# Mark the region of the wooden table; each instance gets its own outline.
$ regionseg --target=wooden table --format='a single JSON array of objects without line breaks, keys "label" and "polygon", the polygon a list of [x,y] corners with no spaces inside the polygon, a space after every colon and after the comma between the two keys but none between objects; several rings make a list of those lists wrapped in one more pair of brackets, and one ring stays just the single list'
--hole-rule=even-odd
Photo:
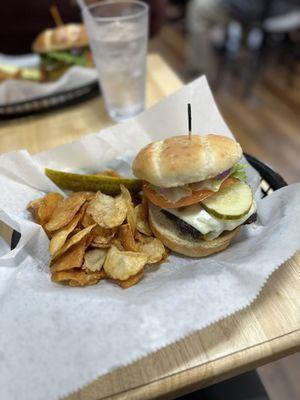
[{"label": "wooden table", "polygon": [[[248,308],[205,329],[197,332],[176,343],[156,352],[126,367],[119,369],[100,378],[75,394],[68,397],[68,400],[125,399],[135,399],[172,398],[257,367],[263,364],[300,350],[300,251],[273,274],[256,301]],[[106,116],[102,99],[98,98],[80,105],[55,113],[3,123],[0,129],[0,148],[2,152],[25,148],[33,153],[77,139],[84,134],[96,131],[111,123]],[[157,55],[150,55],[148,61],[147,104],[151,105],[181,86],[181,82],[163,61]]]}]

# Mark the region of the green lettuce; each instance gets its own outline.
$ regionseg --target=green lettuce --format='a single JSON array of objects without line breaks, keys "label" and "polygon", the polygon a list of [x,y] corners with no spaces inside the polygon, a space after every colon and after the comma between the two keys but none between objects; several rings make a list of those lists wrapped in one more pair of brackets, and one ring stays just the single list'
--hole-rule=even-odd
[{"label": "green lettuce", "polygon": [[245,169],[247,166],[247,165],[237,163],[239,164],[235,164],[232,170],[231,175],[231,176],[236,178],[242,181],[247,181],[247,176],[245,170]]},{"label": "green lettuce", "polygon": [[71,50],[53,51],[48,52],[41,55],[43,65],[52,69],[59,68],[65,66],[77,65],[82,66],[90,66],[91,62],[88,56],[89,51],[88,47],[85,47],[82,51],[82,53],[78,55],[73,55]]},{"label": "green lettuce", "polygon": [[52,51],[54,52],[50,52],[46,55],[50,58],[57,61],[61,61],[68,64],[73,64],[80,65],[84,66],[86,63],[86,58],[84,54],[77,56],[72,55],[70,52],[66,51]]}]

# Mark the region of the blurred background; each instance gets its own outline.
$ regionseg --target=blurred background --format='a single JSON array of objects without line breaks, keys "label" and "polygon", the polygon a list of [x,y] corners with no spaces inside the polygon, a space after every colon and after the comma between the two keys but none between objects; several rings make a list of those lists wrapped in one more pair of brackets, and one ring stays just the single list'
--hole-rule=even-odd
[{"label": "blurred background", "polygon": [[299,160],[300,150],[300,81],[299,77],[300,59],[300,2],[291,0],[192,0],[188,1],[172,0],[166,4],[166,22],[158,36],[152,40],[150,48],[160,53],[186,83],[200,74],[206,74],[222,114],[233,132],[241,142],[245,151],[269,163],[284,176],[289,183],[300,181],[300,164]]},{"label": "blurred background", "polygon": [[[300,91],[299,72],[300,50],[300,0],[149,0],[151,15],[151,37],[148,51],[159,53],[169,64],[185,83],[203,74],[207,76],[220,109],[231,129],[242,144],[245,151],[268,163],[290,183],[299,181],[300,173],[299,157],[300,153]],[[54,23],[49,8],[56,4],[64,22],[73,22],[82,19],[75,0],[11,0],[0,4],[0,53],[19,54],[30,52],[32,42],[38,33],[47,27],[53,27]]]}]

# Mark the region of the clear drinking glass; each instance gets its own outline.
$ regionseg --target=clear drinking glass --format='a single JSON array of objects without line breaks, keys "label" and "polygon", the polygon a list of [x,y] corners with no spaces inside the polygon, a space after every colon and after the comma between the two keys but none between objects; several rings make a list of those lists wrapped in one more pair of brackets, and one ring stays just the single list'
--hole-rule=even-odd
[{"label": "clear drinking glass", "polygon": [[107,109],[111,118],[117,121],[126,119],[139,113],[144,109],[146,61],[148,34],[148,5],[139,1],[126,0],[122,1],[109,0],[94,3],[83,11],[83,19],[88,32],[91,47]]}]

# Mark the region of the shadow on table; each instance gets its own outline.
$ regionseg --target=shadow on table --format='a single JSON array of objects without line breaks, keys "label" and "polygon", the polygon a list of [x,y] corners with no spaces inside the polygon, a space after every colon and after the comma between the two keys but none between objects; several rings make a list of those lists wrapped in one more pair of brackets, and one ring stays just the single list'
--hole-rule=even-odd
[{"label": "shadow on table", "polygon": [[178,400],[268,400],[269,398],[259,377],[255,370],[227,380],[203,389],[178,398]]}]

